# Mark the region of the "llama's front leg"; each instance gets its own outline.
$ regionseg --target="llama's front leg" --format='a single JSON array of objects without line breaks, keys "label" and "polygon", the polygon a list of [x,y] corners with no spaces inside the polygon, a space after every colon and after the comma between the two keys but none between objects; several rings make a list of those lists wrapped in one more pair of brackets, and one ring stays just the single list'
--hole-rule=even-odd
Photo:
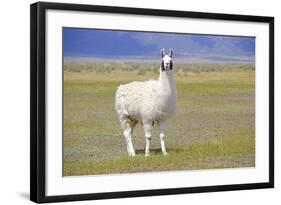
[{"label": "llama's front leg", "polygon": [[160,137],[161,148],[163,155],[167,155],[167,151],[166,150],[164,138],[165,138],[165,134],[164,134],[166,127],[166,123],[164,121],[160,121],[157,126],[158,126],[159,137]]},{"label": "llama's front leg", "polygon": [[144,129],[146,142],[145,149],[145,155],[146,157],[149,156],[149,152],[150,152],[149,150],[150,144],[152,133],[152,123],[150,122],[145,122],[147,123],[143,123],[143,127]]},{"label": "llama's front leg", "polygon": [[135,156],[135,153],[132,142],[132,128],[128,127],[124,130],[124,134],[123,132],[127,145],[127,149],[129,156]]}]

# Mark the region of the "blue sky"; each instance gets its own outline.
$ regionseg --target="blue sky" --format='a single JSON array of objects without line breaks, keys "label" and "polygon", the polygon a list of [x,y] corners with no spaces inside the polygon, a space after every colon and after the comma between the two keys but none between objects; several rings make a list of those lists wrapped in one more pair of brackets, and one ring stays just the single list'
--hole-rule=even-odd
[{"label": "blue sky", "polygon": [[64,56],[79,57],[100,57],[104,58],[125,57],[132,57],[155,58],[159,58],[159,50],[162,48],[168,49],[172,48],[176,56],[183,58],[193,56],[218,57],[255,57],[255,37],[241,37],[221,36],[205,35],[183,34],[160,33],[144,32],[121,31],[69,28],[64,28]]}]

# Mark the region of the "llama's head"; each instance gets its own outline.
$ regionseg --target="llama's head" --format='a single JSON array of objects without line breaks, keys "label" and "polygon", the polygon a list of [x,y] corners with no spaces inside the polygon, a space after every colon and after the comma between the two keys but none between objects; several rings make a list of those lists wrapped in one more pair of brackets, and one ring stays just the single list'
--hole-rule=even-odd
[{"label": "llama's head", "polygon": [[160,53],[162,58],[161,67],[161,71],[170,70],[174,69],[173,68],[173,64],[172,60],[173,52],[171,48],[169,54],[166,54],[164,49],[161,49]]}]

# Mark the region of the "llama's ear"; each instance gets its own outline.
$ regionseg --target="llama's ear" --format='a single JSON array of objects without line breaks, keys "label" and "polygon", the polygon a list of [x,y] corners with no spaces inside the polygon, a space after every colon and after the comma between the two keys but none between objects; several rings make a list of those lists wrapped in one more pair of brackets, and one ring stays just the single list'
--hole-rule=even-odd
[{"label": "llama's ear", "polygon": [[170,57],[172,58],[173,56],[173,51],[174,50],[170,49],[169,56]]},{"label": "llama's ear", "polygon": [[164,48],[160,50],[161,57],[163,58],[165,55],[165,49]]}]

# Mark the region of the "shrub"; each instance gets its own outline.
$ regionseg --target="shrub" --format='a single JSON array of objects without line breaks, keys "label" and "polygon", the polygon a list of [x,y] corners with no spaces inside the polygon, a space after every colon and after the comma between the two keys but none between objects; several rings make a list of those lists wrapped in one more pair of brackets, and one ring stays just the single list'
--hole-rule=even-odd
[{"label": "shrub", "polygon": [[146,73],[147,72],[143,69],[141,69],[137,71],[137,75],[145,75]]}]

